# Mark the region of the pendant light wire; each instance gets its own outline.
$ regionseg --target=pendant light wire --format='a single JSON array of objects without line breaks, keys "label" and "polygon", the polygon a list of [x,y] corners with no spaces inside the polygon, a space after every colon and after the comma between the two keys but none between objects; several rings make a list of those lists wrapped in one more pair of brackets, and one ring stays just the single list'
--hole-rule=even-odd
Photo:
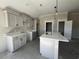
[{"label": "pendant light wire", "polygon": [[58,0],[56,0],[56,4],[55,9],[56,15],[58,12]]}]

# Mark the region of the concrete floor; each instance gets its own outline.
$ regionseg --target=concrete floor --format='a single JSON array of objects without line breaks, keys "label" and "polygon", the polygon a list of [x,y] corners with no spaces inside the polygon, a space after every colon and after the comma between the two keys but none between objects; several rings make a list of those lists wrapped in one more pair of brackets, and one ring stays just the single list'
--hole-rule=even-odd
[{"label": "concrete floor", "polygon": [[[29,42],[23,47],[18,50],[14,53],[12,54],[7,52],[1,53],[0,54],[0,59],[48,59],[46,58],[42,56],[41,57],[39,50],[40,52],[39,47],[39,40],[33,40],[35,41]],[[59,48],[60,46],[59,51],[59,59],[78,59],[79,55],[79,45],[78,47],[79,43],[78,41],[76,42],[72,42],[74,41],[67,43],[63,42],[60,42],[60,44]]]}]

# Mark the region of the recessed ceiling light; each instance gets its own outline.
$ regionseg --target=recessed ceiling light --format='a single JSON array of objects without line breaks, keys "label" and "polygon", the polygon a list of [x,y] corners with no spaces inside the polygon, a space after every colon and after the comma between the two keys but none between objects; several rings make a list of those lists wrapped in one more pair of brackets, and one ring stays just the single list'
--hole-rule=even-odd
[{"label": "recessed ceiling light", "polygon": [[40,4],[40,7],[44,5]]}]

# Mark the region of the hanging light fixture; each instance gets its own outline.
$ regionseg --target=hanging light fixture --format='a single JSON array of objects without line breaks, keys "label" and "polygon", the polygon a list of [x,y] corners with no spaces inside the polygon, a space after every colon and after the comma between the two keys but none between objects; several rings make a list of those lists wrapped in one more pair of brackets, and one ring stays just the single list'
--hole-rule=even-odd
[{"label": "hanging light fixture", "polygon": [[58,0],[56,0],[56,6],[54,7],[56,15],[58,14]]},{"label": "hanging light fixture", "polygon": [[55,17],[54,15],[55,20],[57,20],[58,10],[58,0],[56,0],[56,5],[54,6],[55,12]]},{"label": "hanging light fixture", "polygon": [[54,20],[54,32],[57,32],[57,24],[58,16],[57,18],[58,14],[58,0],[56,0],[56,6],[54,6],[55,11]]}]

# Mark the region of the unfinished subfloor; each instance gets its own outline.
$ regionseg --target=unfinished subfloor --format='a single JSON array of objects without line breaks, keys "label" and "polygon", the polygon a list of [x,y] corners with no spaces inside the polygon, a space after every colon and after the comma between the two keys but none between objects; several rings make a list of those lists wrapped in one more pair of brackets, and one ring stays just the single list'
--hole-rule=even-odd
[{"label": "unfinished subfloor", "polygon": [[[20,49],[13,53],[3,52],[3,53],[0,53],[0,59],[49,59],[40,55],[40,50],[39,50],[39,40],[38,39],[37,40],[33,40],[32,42],[27,42],[27,44],[25,46],[19,49]],[[64,43],[64,42],[60,42],[60,46],[59,46],[60,48],[59,48],[59,59],[78,59],[79,58],[79,46],[78,45],[79,45],[79,42],[78,41],[75,41],[73,40],[73,41],[71,41],[70,43]],[[73,41],[74,41],[74,42]]]}]

